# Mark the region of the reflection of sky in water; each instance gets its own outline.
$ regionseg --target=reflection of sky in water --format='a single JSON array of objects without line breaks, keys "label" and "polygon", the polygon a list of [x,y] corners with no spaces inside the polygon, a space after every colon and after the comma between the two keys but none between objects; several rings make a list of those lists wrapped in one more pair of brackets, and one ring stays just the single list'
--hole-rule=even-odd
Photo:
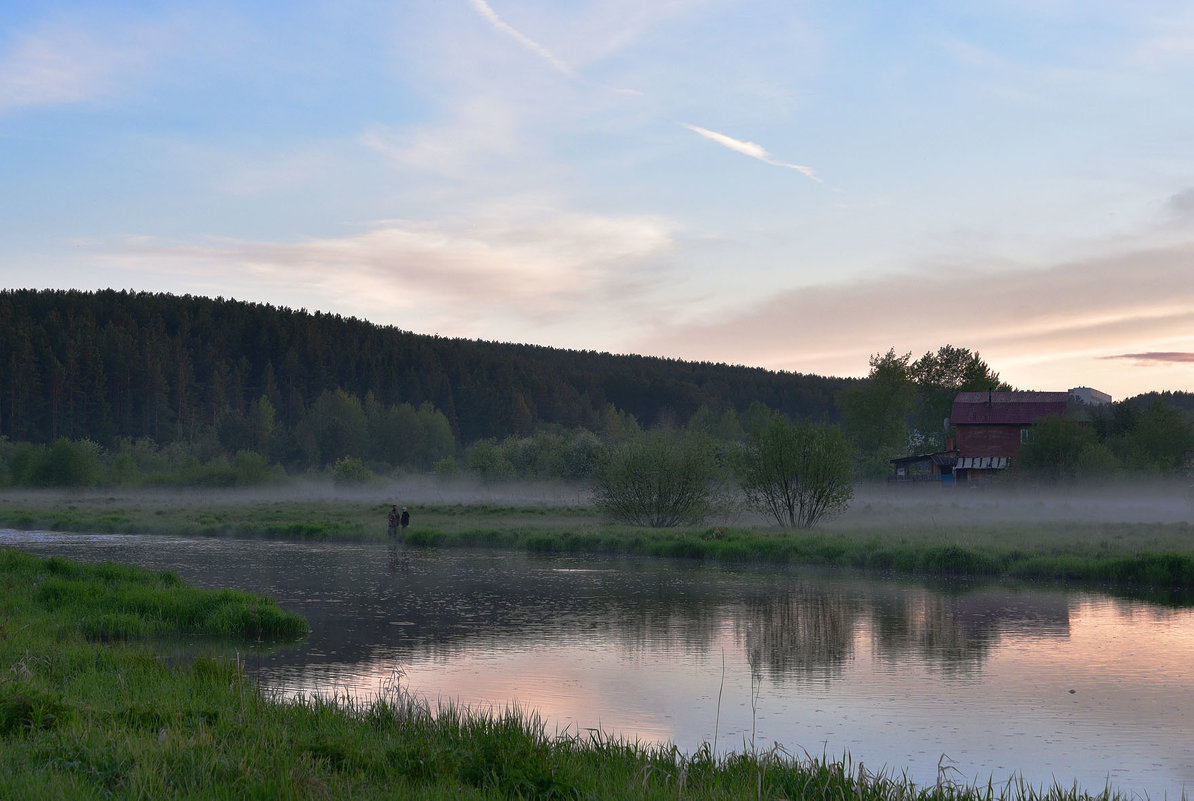
[{"label": "reflection of sky in water", "polygon": [[311,619],[317,631],[306,644],[263,656],[263,683],[286,693],[317,693],[368,701],[394,680],[424,698],[499,712],[513,705],[540,713],[549,732],[593,729],[646,742],[674,742],[686,752],[715,739],[720,749],[782,746],[790,752],[838,757],[847,752],[871,769],[885,768],[923,783],[935,782],[942,753],[957,770],[952,779],[1002,782],[1020,771],[1032,785],[1079,782],[1085,789],[1100,790],[1106,781],[1128,792],[1174,797],[1194,784],[1194,699],[1194,614],[1095,596],[991,587],[944,594],[913,585],[775,571],[727,571],[636,560],[545,559],[464,552],[413,552],[396,560],[377,547],[118,537],[45,536],[0,532],[0,543],[73,558],[127,561],[173,571],[206,586],[227,585],[268,592]]}]

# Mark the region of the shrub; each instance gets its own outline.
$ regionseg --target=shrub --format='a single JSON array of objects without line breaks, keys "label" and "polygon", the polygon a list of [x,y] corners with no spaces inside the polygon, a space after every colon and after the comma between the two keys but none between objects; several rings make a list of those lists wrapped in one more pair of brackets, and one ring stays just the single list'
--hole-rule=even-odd
[{"label": "shrub", "polygon": [[494,481],[508,480],[514,478],[516,472],[514,466],[493,438],[481,440],[475,443],[470,450],[468,458],[468,465],[470,470],[478,474],[481,479],[487,483]]},{"label": "shrub", "polygon": [[241,450],[233,457],[233,465],[236,475],[236,484],[244,486],[265,484],[273,478],[273,472],[269,463],[265,456],[253,451]]},{"label": "shrub", "polygon": [[73,441],[63,437],[54,442],[32,469],[29,482],[37,486],[62,487],[88,487],[96,485],[103,474],[100,458],[100,447],[90,440]]},{"label": "shrub", "polygon": [[434,467],[434,475],[439,478],[449,478],[457,476],[461,470],[455,458],[451,456],[447,456],[437,461]]},{"label": "shrub", "polygon": [[596,506],[611,519],[625,523],[655,527],[670,527],[685,523],[700,523],[712,513],[718,467],[713,448],[707,437],[697,434],[678,435],[661,430],[635,437],[605,450],[595,471],[594,498]]},{"label": "shrub", "polygon": [[822,519],[845,510],[853,496],[851,452],[846,439],[836,426],[793,422],[780,415],[773,415],[765,424],[755,431],[742,458],[740,483],[749,503],[758,510],[772,516],[781,526],[812,527]]},{"label": "shrub", "polygon": [[373,478],[373,474],[358,457],[345,457],[341,458],[334,463],[332,471],[333,482],[338,485],[357,485],[366,483]]}]

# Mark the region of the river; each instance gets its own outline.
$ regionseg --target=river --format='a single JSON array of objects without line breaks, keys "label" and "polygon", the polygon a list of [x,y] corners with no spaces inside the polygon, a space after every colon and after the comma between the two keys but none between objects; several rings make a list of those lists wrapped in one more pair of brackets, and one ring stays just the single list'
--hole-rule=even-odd
[{"label": "river", "polygon": [[1001,586],[934,586],[838,572],[785,569],[726,569],[664,560],[563,557],[457,550],[389,550],[385,545],[306,543],[0,531],[0,545],[87,562],[115,561],[172,571],[201,586],[241,588],[270,595],[311,622],[314,633],[301,644],[241,653],[264,687],[284,695],[317,694],[367,701],[394,683],[430,701],[498,711],[514,706],[540,714],[550,732],[594,730],[647,743],[672,742],[687,753],[708,742],[720,751],[781,748],[792,754],[850,758],[870,770],[906,775],[920,785],[942,780],[997,785],[1013,780],[1099,791],[1108,783],[1130,795],[1177,798],[1194,785],[1194,612],[1081,592]]}]

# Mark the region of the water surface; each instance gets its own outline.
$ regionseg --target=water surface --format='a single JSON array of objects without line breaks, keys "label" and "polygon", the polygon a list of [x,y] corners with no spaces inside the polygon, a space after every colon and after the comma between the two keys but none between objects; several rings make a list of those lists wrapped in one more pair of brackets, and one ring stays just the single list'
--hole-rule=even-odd
[{"label": "water surface", "polygon": [[551,731],[592,729],[645,742],[673,742],[688,753],[708,741],[720,750],[783,747],[789,752],[850,757],[872,769],[906,774],[922,785],[939,779],[999,784],[1019,775],[1035,786],[1058,783],[1098,791],[1108,782],[1129,794],[1176,798],[1194,785],[1193,612],[1081,593],[988,586],[939,588],[822,571],[710,568],[664,560],[552,557],[468,551],[391,551],[383,545],[325,544],[0,531],[0,545],[84,561],[119,561],[172,571],[204,587],[230,586],[268,594],[309,619],[314,631],[306,642],[261,655],[261,683],[284,694],[333,694],[367,700],[395,681],[418,695],[487,710],[517,706],[540,713]]}]

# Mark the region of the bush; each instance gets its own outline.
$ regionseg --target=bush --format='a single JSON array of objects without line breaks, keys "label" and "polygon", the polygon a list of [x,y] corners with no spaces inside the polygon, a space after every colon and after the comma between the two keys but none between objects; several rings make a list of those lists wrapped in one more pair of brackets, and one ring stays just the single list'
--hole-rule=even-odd
[{"label": "bush", "polygon": [[700,434],[677,435],[669,432],[657,431],[635,437],[622,444],[609,447],[603,453],[595,472],[594,487],[595,504],[606,515],[616,521],[654,527],[670,527],[685,523],[700,523],[712,513],[718,468],[712,443]]},{"label": "bush", "polygon": [[89,440],[74,441],[64,438],[57,439],[32,468],[30,475],[31,483],[37,486],[62,487],[91,487],[98,483],[103,474],[100,458],[100,449],[97,444]]},{"label": "bush", "polygon": [[341,458],[335,462],[332,471],[333,482],[338,485],[357,485],[366,483],[373,478],[373,474],[358,457],[345,457]]},{"label": "bush", "polygon": [[485,483],[513,479],[516,473],[514,466],[502,451],[495,439],[490,438],[475,442],[469,453],[468,460],[469,469],[478,475]]},{"label": "bush", "polygon": [[119,486],[135,486],[141,483],[143,477],[134,457],[127,453],[122,453],[114,459],[109,470],[109,481],[113,484]]},{"label": "bush", "polygon": [[45,457],[45,447],[27,442],[14,442],[6,450],[6,458],[11,483],[15,486],[26,486],[33,483],[34,473]]},{"label": "bush", "polygon": [[265,456],[253,451],[243,450],[236,453],[233,459],[233,465],[236,475],[236,484],[244,486],[259,485],[269,482],[274,476],[273,470]]},{"label": "bush", "polygon": [[845,510],[853,496],[851,480],[853,469],[848,441],[836,426],[792,422],[780,415],[774,415],[754,433],[742,458],[740,483],[749,503],[758,510],[772,516],[782,526],[810,528],[824,518]]}]

